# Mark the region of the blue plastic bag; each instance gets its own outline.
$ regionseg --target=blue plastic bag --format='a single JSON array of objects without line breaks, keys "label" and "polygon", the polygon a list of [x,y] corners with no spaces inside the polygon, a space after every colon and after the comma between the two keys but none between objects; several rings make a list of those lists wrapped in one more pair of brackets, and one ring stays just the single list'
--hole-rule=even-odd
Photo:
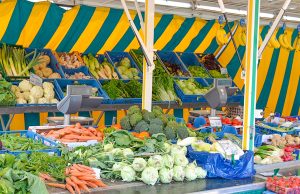
[{"label": "blue plastic bag", "polygon": [[256,172],[255,173],[254,166],[254,153],[251,151],[246,151],[244,155],[239,158],[241,159],[237,160],[233,160],[233,161],[226,159],[220,154],[216,153],[200,152],[194,151],[189,145],[187,155],[190,161],[196,161],[198,165],[205,169],[208,172],[207,177],[212,178],[216,178],[235,179],[248,178],[254,176]]}]

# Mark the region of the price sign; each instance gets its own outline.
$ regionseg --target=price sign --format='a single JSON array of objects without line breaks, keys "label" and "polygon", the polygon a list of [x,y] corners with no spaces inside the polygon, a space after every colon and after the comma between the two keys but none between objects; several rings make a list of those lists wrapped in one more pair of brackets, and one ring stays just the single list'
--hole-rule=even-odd
[{"label": "price sign", "polygon": [[42,78],[41,78],[38,76],[32,73],[30,75],[30,83],[32,83],[34,85],[38,86],[42,86],[43,81]]},{"label": "price sign", "polygon": [[211,127],[222,127],[222,123],[220,118],[218,117],[209,117],[209,119]]},{"label": "price sign", "polygon": [[227,73],[227,68],[221,68],[220,71],[221,69],[221,74],[227,74],[228,72]]}]

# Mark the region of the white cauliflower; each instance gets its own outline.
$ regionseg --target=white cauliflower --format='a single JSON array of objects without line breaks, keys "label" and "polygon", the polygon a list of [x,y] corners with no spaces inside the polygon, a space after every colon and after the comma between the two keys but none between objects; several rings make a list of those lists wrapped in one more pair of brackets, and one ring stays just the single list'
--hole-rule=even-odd
[{"label": "white cauliflower", "polygon": [[20,92],[20,88],[18,86],[14,85],[11,86],[11,91],[14,93],[18,92],[16,91]]},{"label": "white cauliflower", "polygon": [[27,91],[23,93],[23,98],[28,101],[29,99],[30,93],[31,92]]},{"label": "white cauliflower", "polygon": [[33,86],[30,91],[31,95],[36,98],[39,99],[37,98],[42,98],[44,93],[43,88],[39,86]]},{"label": "white cauliflower", "polygon": [[30,91],[32,87],[32,84],[27,80],[22,80],[19,84],[18,86],[22,92]]},{"label": "white cauliflower", "polygon": [[39,98],[38,100],[38,104],[49,104],[49,100],[48,99],[43,97],[44,98]]},{"label": "white cauliflower", "polygon": [[37,102],[38,102],[36,98],[35,98],[31,95],[29,95],[29,98],[28,103],[31,104],[37,104]]},{"label": "white cauliflower", "polygon": [[49,99],[53,99],[55,95],[54,90],[53,92],[53,88],[52,90],[48,89],[50,90],[44,90],[44,97]]},{"label": "white cauliflower", "polygon": [[59,101],[56,99],[54,98],[50,100],[50,103],[53,104],[57,104]]},{"label": "white cauliflower", "polygon": [[27,104],[27,101],[26,100],[22,98],[18,98],[17,100],[17,104]]},{"label": "white cauliflower", "polygon": [[43,85],[43,89],[46,90],[47,88],[51,88],[53,90],[54,89],[54,85],[52,83],[48,82],[44,82]]},{"label": "white cauliflower", "polygon": [[19,98],[23,98],[24,100],[24,94],[22,92],[18,91],[16,91],[15,94],[16,97]]}]

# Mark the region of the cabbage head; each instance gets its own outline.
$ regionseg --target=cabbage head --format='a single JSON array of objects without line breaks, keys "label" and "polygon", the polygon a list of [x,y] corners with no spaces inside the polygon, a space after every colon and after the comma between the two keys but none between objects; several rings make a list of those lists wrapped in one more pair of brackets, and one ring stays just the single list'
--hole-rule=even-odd
[{"label": "cabbage head", "polygon": [[187,180],[188,181],[192,181],[196,179],[197,179],[197,174],[195,173],[196,167],[197,166],[193,163],[191,163],[187,165],[184,170],[185,172],[185,176]]},{"label": "cabbage head", "polygon": [[118,162],[114,164],[112,168],[113,171],[121,171],[123,167],[127,166],[127,164],[122,162]]},{"label": "cabbage head", "polygon": [[132,165],[131,165],[134,170],[138,172],[143,171],[144,169],[147,165],[147,163],[145,159],[141,158],[135,158],[133,161]]},{"label": "cabbage head", "polygon": [[197,176],[197,178],[204,179],[207,175],[207,171],[200,167],[196,167],[195,172]]},{"label": "cabbage head", "polygon": [[163,145],[164,145],[163,148],[164,152],[166,153],[170,153],[171,149],[171,145],[170,144],[165,142]]},{"label": "cabbage head", "polygon": [[155,184],[158,180],[159,176],[158,171],[156,168],[152,167],[146,167],[143,171],[141,175],[141,178],[144,183],[150,185],[155,185]]},{"label": "cabbage head", "polygon": [[183,167],[181,166],[174,166],[173,171],[173,180],[178,181],[183,181],[185,177],[185,173]]},{"label": "cabbage head", "polygon": [[173,176],[173,169],[169,169],[164,167],[165,168],[162,168],[159,172],[159,178],[161,183],[171,183]]},{"label": "cabbage head", "polygon": [[177,154],[173,156],[174,160],[174,163],[175,165],[184,167],[188,165],[189,162],[185,155],[184,155]]},{"label": "cabbage head", "polygon": [[172,156],[179,154],[182,155],[186,155],[187,151],[187,148],[183,146],[179,146],[179,145],[174,144],[171,146],[171,150],[170,152]]},{"label": "cabbage head", "polygon": [[163,158],[163,164],[164,166],[169,168],[173,168],[174,162],[174,160],[172,156],[168,155],[164,155]]},{"label": "cabbage head", "polygon": [[155,156],[151,156],[148,160],[148,166],[153,167],[159,170],[160,169],[163,167],[163,159],[161,155],[153,155]]},{"label": "cabbage head", "polygon": [[111,152],[114,156],[118,155],[122,156],[123,153],[121,149],[119,148],[115,148],[111,150]]},{"label": "cabbage head", "polygon": [[104,152],[109,152],[113,150],[114,148],[112,143],[110,143],[105,145],[104,146]]},{"label": "cabbage head", "polygon": [[134,170],[131,166],[124,166],[121,170],[121,174],[122,180],[126,182],[130,182],[135,181],[136,176],[136,172]]},{"label": "cabbage head", "polygon": [[123,156],[126,157],[133,157],[134,155],[133,151],[129,148],[125,148],[123,151]]}]

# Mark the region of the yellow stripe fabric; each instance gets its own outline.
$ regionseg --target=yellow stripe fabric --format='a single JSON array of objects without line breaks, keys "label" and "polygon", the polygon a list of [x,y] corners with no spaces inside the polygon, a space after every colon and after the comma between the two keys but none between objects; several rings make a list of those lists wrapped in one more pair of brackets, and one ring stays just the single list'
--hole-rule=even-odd
[{"label": "yellow stripe fabric", "polygon": [[120,121],[125,115],[126,117],[126,113],[125,110],[120,110],[118,111],[117,112],[117,123],[120,123]]},{"label": "yellow stripe fabric", "polygon": [[51,49],[56,50],[56,49],[64,38],[70,28],[78,13],[80,8],[80,6],[75,6],[70,10],[66,12],[65,13],[59,26],[55,33],[52,37],[48,43],[45,47]]},{"label": "yellow stripe fabric", "polygon": [[41,112],[39,116],[40,120],[40,125],[43,125],[47,123],[48,112]]},{"label": "yellow stripe fabric", "polygon": [[[299,63],[300,57],[300,52],[298,51],[296,51],[294,57],[293,64],[290,77],[288,88],[285,101],[284,107],[282,113],[283,116],[290,116],[291,111],[295,100],[298,84],[299,84],[297,80],[299,80],[300,74],[300,67]],[[275,78],[276,80],[276,77]]]},{"label": "yellow stripe fabric", "polygon": [[[285,72],[289,58],[290,51],[284,48],[281,48],[280,53],[278,58],[278,62],[275,73],[273,81],[271,90],[269,96],[268,101],[266,106],[269,110],[273,112],[275,111],[279,96],[282,85],[284,78]],[[287,30],[288,37],[289,36],[293,35],[291,30]]]},{"label": "yellow stripe fabric", "polygon": [[1,40],[5,33],[10,21],[12,15],[16,5],[17,1],[18,0],[6,0],[6,1],[1,3],[0,6],[0,39]]},{"label": "yellow stripe fabric", "polygon": [[195,51],[195,53],[203,53],[210,45],[213,39],[215,38],[217,30],[220,26],[217,22],[212,26],[212,27],[207,34],[205,38],[198,47]]},{"label": "yellow stripe fabric", "polygon": [[51,3],[46,1],[44,2],[39,2],[35,3],[33,7],[29,17],[24,27],[16,44],[18,45],[22,45],[25,47],[29,47],[32,42],[37,34],[39,30],[42,25],[51,4]]},{"label": "yellow stripe fabric", "polygon": [[[114,29],[114,30],[106,41],[102,48],[98,51],[98,54],[102,54],[106,51],[110,51],[111,50],[117,45],[120,40],[124,35],[130,26],[129,22],[125,13],[124,12],[120,19],[118,23]],[[134,18],[136,14],[136,12],[132,11],[130,11],[131,18]]]},{"label": "yellow stripe fabric", "polygon": [[204,20],[197,18],[196,19],[194,23],[188,32],[182,40],[177,46],[174,50],[174,51],[181,52],[185,51],[187,49],[191,42],[197,35],[200,31],[205,25],[207,22]]},{"label": "yellow stripe fabric", "polygon": [[173,36],[179,29],[183,22],[184,22],[185,18],[178,16],[174,16],[172,20],[168,26],[163,33],[155,43],[154,46],[155,49],[160,50],[164,48],[167,43],[171,40]]},{"label": "yellow stripe fabric", "polygon": [[15,114],[15,115],[10,126],[10,130],[24,130],[25,128],[25,119],[24,114]]},{"label": "yellow stripe fabric", "polygon": [[97,7],[93,15],[85,29],[71,50],[71,52],[74,51],[84,52],[90,45],[98,33],[106,19],[110,11],[110,8],[98,7]]}]

